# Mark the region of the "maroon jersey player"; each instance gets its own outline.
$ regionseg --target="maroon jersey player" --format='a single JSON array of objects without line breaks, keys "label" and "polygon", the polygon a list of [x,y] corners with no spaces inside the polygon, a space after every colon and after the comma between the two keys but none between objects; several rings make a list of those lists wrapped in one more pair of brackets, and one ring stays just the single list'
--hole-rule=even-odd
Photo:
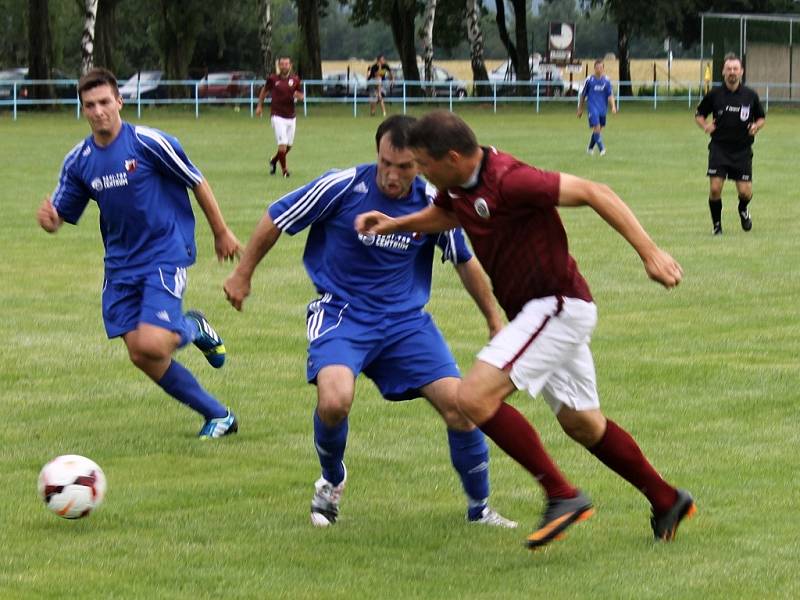
[{"label": "maroon jersey player", "polygon": [[672,540],[682,519],[696,512],[691,495],[668,484],[652,467],[630,434],[601,413],[589,340],[598,316],[589,288],[568,251],[567,237],[556,207],[589,205],[628,241],[640,255],[649,276],[669,289],[681,283],[682,267],[652,241],[625,203],[607,186],[566,174],[539,170],[493,148],[479,146],[471,129],[456,115],[439,110],[420,119],[412,129],[412,146],[421,171],[440,191],[434,204],[421,211],[395,220],[375,211],[358,216],[356,226],[359,231],[385,234],[397,231],[436,232],[459,226],[467,232],[476,254],[491,280],[496,296],[510,323],[484,347],[459,389],[458,408],[500,447],[538,480],[547,496],[547,506],[539,527],[527,538],[528,547],[537,548],[561,536],[567,527],[592,515],[592,505],[587,495],[571,485],[548,456],[535,430],[520,412],[504,401],[518,388],[534,396],[541,393],[566,433],[645,495],[652,505],[652,527],[656,540]]},{"label": "maroon jersey player", "polygon": [[300,77],[291,73],[292,63],[289,57],[281,57],[278,62],[279,70],[278,74],[269,75],[259,94],[256,115],[260,117],[263,111],[263,104],[268,94],[271,99],[270,105],[271,123],[277,142],[277,152],[269,161],[271,176],[276,173],[277,164],[280,163],[284,178],[291,176],[286,166],[286,156],[292,147],[295,135],[296,123],[295,100],[303,100],[302,83]]}]

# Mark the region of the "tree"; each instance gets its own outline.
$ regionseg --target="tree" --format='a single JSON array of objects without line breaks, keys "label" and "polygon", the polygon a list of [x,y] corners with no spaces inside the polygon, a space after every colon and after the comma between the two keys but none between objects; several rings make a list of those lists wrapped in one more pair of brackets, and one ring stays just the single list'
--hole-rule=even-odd
[{"label": "tree", "polygon": [[[48,0],[28,0],[28,66],[30,79],[49,79],[51,74],[52,40],[50,24]],[[46,99],[54,96],[52,85],[33,85],[30,91],[31,97]]]},{"label": "tree", "polygon": [[420,31],[420,38],[423,49],[422,55],[423,59],[425,81],[429,82],[433,81],[433,56],[434,52],[433,43],[433,32],[437,0],[426,0],[425,10],[422,27]]},{"label": "tree", "polygon": [[98,0],[84,0],[84,8],[85,12],[84,19],[84,27],[81,42],[81,53],[82,57],[81,68],[81,75],[86,74],[94,65],[95,24],[97,19],[98,4]]},{"label": "tree", "polygon": [[117,36],[117,28],[116,13],[118,0],[103,0],[97,3],[94,43],[94,59],[93,61],[95,65],[104,67],[116,73],[117,63],[115,59],[115,51]]},{"label": "tree", "polygon": [[259,0],[259,36],[263,58],[263,73],[266,78],[274,72],[274,66],[275,62],[272,49],[272,0]]},{"label": "tree", "polygon": [[[480,24],[480,11],[477,0],[467,0],[466,12],[467,30],[470,47],[470,57],[473,76],[473,81],[488,81],[488,75],[484,60],[484,44],[482,30]],[[485,96],[489,93],[488,89],[483,89],[487,86],[476,86],[474,93],[478,96]]]},{"label": "tree", "polygon": [[297,70],[301,77],[307,79],[322,79],[319,24],[320,13],[325,7],[321,0],[295,0],[297,11],[297,20],[300,32],[299,45],[297,49],[298,58],[297,63]]},{"label": "tree", "polygon": [[506,25],[505,0],[496,0],[496,7],[497,11],[496,20],[501,40],[508,53],[514,71],[517,75],[517,80],[529,80],[531,76],[528,58],[529,54],[527,35],[527,5],[525,0],[510,0],[515,13],[515,37],[512,43]]}]

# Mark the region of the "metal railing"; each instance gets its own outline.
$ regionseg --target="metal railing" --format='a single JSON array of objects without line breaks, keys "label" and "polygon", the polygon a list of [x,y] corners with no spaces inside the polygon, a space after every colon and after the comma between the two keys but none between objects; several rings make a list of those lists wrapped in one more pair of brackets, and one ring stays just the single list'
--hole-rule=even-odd
[{"label": "metal railing", "polygon": [[[456,80],[441,82],[401,81],[392,86],[383,84],[384,99],[387,104],[400,106],[404,113],[413,105],[447,106],[451,111],[458,106],[472,103],[491,104],[496,113],[503,105],[528,104],[538,113],[546,103],[578,103],[580,89],[578,85],[559,80],[514,82],[490,80],[468,84]],[[123,102],[136,108],[137,118],[141,118],[142,109],[149,106],[180,105],[193,107],[196,119],[200,117],[202,107],[214,105],[233,105],[236,110],[247,109],[253,118],[263,80],[235,83],[235,93],[221,97],[210,97],[201,80],[162,80],[154,84],[145,81],[137,82],[135,90],[123,92]],[[45,80],[20,80],[0,80],[0,109],[9,108],[15,121],[20,110],[32,106],[74,106],[76,118],[81,116],[80,104],[77,94],[77,79]],[[304,100],[299,103],[305,117],[315,105],[335,104],[351,106],[354,118],[373,100],[369,97],[376,87],[353,79],[349,81],[309,80],[303,81]],[[624,96],[619,95],[619,82],[613,82],[618,108],[630,103],[650,103],[655,110],[663,103],[684,103],[691,109],[702,97],[703,87],[696,82],[630,81],[634,95]],[[770,103],[800,104],[800,84],[761,82],[747,83],[760,94],[765,110],[769,110]],[[31,91],[37,86],[48,86],[52,97],[40,98]]]}]

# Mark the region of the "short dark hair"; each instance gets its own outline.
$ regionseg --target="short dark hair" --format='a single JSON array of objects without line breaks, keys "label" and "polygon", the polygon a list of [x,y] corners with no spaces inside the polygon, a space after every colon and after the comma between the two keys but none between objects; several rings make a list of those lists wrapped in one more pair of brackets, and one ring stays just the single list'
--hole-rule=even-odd
[{"label": "short dark hair", "polygon": [[598,64],[604,64],[604,60],[599,58],[595,60],[594,63],[595,67]]},{"label": "short dark hair", "polygon": [[412,125],[409,138],[409,145],[414,148],[419,148],[426,151],[431,157],[437,160],[443,158],[451,149],[463,155],[471,155],[478,150],[478,143],[475,134],[463,120],[455,114],[444,110],[438,110],[427,114]]},{"label": "short dark hair", "polygon": [[119,92],[117,80],[114,74],[108,69],[99,67],[91,69],[79,79],[77,91],[82,102],[82,92],[104,85],[109,85],[114,93],[115,97],[119,97]]},{"label": "short dark hair", "polygon": [[415,118],[404,115],[392,115],[384,120],[379,126],[375,134],[376,149],[379,149],[381,139],[387,134],[389,135],[389,141],[393,147],[399,150],[405,149],[409,147],[409,136],[412,125],[416,122]]},{"label": "short dark hair", "polygon": [[727,53],[726,53],[723,59],[723,65],[729,61],[736,61],[740,63],[741,66],[742,62],[740,58],[733,52],[729,52]]}]

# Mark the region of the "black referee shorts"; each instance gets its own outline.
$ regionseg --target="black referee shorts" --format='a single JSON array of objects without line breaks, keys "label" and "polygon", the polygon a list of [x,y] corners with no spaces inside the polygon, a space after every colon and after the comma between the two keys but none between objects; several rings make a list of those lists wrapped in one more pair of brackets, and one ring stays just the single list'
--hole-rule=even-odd
[{"label": "black referee shorts", "polygon": [[752,181],[752,158],[753,154],[751,146],[748,145],[743,147],[733,148],[713,143],[709,143],[709,153],[707,175],[710,177],[717,177],[746,182]]}]

